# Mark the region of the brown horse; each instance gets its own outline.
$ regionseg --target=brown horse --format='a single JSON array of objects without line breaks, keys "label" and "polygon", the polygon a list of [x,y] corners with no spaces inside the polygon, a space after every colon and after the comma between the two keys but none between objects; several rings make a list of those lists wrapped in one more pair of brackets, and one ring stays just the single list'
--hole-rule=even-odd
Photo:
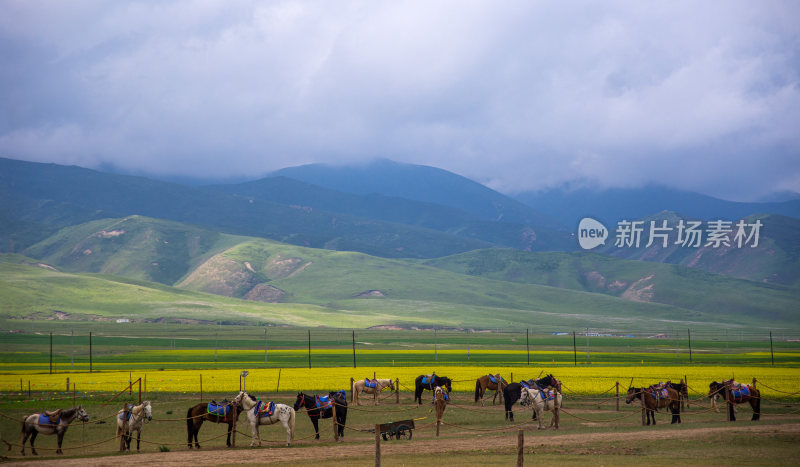
[{"label": "brown horse", "polygon": [[230,409],[223,416],[222,411],[219,415],[209,412],[209,404],[205,403],[201,403],[189,408],[186,416],[188,436],[187,446],[192,450],[192,440],[194,439],[195,447],[199,449],[200,447],[197,437],[201,426],[205,420],[215,423],[225,423],[228,425],[227,438],[227,446],[231,448],[231,435],[235,421],[237,421],[240,414],[239,407],[232,403],[223,401],[220,406]]},{"label": "brown horse", "polygon": [[[480,400],[482,407],[484,404],[484,396],[487,389],[495,391],[492,402],[493,406],[499,394],[502,402],[502,395],[501,391],[509,384],[498,374],[495,375],[486,375],[481,377],[476,380],[475,399],[475,403]],[[494,377],[495,382],[491,381]]]},{"label": "brown horse", "polygon": [[668,387],[657,390],[652,387],[648,388],[629,388],[627,392],[626,403],[629,404],[636,399],[643,400],[643,404],[646,410],[647,425],[651,424],[656,425],[656,422],[654,414],[657,409],[667,407],[671,408],[672,418],[671,424],[677,423],[681,423],[680,414],[680,397],[678,392],[673,389]]},{"label": "brown horse", "polygon": [[717,396],[721,397],[727,402],[730,397],[729,412],[731,421],[736,421],[735,416],[734,405],[749,402],[753,412],[752,421],[756,421],[760,419],[760,392],[756,388],[749,385],[736,383],[732,380],[724,380],[720,383],[715,381],[710,383],[709,398],[711,398],[712,408],[716,408],[715,400]]}]

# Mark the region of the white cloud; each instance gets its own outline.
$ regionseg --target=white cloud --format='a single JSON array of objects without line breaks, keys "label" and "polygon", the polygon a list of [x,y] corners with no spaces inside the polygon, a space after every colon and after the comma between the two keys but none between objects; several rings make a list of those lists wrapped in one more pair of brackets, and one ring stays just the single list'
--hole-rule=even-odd
[{"label": "white cloud", "polygon": [[135,170],[201,176],[255,175],[298,163],[347,161],[381,157],[442,167],[507,190],[534,189],[582,178],[606,185],[632,185],[654,181],[690,189],[744,196],[778,188],[800,191],[798,64],[800,57],[796,22],[800,8],[792,2],[501,2],[140,2],[0,3],[0,55],[8,65],[0,74],[0,154],[9,157],[93,165],[108,163]]}]

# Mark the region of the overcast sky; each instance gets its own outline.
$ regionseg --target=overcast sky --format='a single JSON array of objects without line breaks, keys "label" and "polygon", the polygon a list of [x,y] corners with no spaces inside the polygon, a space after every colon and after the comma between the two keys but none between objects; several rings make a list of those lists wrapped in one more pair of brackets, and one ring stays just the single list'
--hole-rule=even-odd
[{"label": "overcast sky", "polygon": [[800,189],[800,2],[742,1],[553,1],[283,1],[125,2],[0,0],[0,157],[191,177],[255,177],[284,167],[314,162],[349,163],[378,157],[445,168],[507,193],[576,182],[618,187],[657,183],[737,199],[749,199],[772,191]]}]

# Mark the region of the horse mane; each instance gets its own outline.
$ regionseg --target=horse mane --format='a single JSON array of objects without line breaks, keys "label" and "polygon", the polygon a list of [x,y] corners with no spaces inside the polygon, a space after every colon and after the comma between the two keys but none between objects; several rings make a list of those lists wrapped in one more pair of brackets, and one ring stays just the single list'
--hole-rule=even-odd
[{"label": "horse mane", "polygon": [[78,407],[74,407],[70,409],[62,409],[61,417],[66,418],[68,418],[75,414],[75,413],[78,409]]},{"label": "horse mane", "polygon": [[257,398],[251,394],[247,393],[245,393],[250,399],[252,401],[257,401]]}]

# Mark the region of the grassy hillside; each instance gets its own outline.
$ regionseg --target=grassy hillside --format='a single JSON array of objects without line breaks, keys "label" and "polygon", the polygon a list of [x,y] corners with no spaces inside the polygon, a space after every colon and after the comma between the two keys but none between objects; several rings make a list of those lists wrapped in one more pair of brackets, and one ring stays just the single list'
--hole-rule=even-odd
[{"label": "grassy hillside", "polygon": [[503,249],[491,249],[470,252],[449,257],[425,261],[425,264],[464,274],[523,283],[544,285],[605,294],[629,300],[661,303],[704,312],[721,317],[731,313],[755,315],[767,320],[800,319],[800,289],[738,279],[675,265],[641,261],[624,260],[593,253],[562,253],[558,252],[534,253]]},{"label": "grassy hillside", "polygon": [[[32,163],[0,158],[0,195],[13,204],[0,206],[0,215],[15,221],[35,221],[49,229],[82,223],[91,219],[140,215],[204,226],[227,233],[263,237],[294,244],[336,250],[360,251],[378,256],[423,258],[439,256],[491,246],[487,242],[418,227],[275,203],[138,177],[114,175],[76,167]],[[7,239],[15,240],[12,251],[17,252],[41,239],[41,235],[29,229],[20,232],[7,232]],[[20,236],[25,232],[31,234],[27,239]],[[52,206],[63,206],[55,211]]]},{"label": "grassy hillside", "polygon": [[[394,293],[395,298],[352,298],[349,290],[343,290],[337,295],[343,299],[325,303],[323,298],[304,289],[308,281],[314,281],[316,275],[294,285],[279,281],[280,286],[292,290],[296,297],[321,303],[291,303],[269,304],[230,298],[114,276],[64,273],[36,261],[16,255],[0,255],[0,295],[3,299],[1,316],[7,329],[26,327],[25,322],[50,321],[65,323],[72,321],[112,322],[121,317],[135,322],[209,324],[288,324],[300,326],[329,326],[363,328],[380,325],[420,326],[427,327],[441,326],[486,329],[541,325],[575,327],[618,327],[625,330],[651,329],[669,325],[704,327],[705,317],[700,314],[661,305],[631,303],[616,298],[549,288],[510,284],[497,290],[494,286],[505,283],[462,276],[437,270],[444,284],[450,281],[461,282],[469,294],[454,302],[447,302],[452,296],[446,293],[437,297],[433,286],[416,294],[411,290]],[[351,275],[345,280],[332,280],[316,290],[326,295],[346,283],[362,281]],[[513,308],[514,302],[540,306],[536,308]],[[653,316],[670,316],[669,323],[653,320]],[[429,276],[413,282],[415,286],[434,278]],[[760,324],[759,319],[743,319],[749,325]],[[375,279],[374,284],[380,284],[387,278]],[[335,255],[365,255],[329,252]],[[519,297],[504,295],[512,292],[519,293]],[[364,258],[348,258],[362,263]]]},{"label": "grassy hillside", "polygon": [[[677,231],[673,230],[670,234],[667,249],[657,242],[646,248],[646,241],[642,242],[639,248],[619,248],[614,245],[614,226],[609,225],[610,235],[605,247],[599,247],[599,252],[622,258],[677,264],[717,274],[723,274],[749,280],[794,286],[800,286],[800,219],[778,215],[760,214],[743,218],[747,224],[752,224],[759,220],[761,224],[758,246],[752,249],[749,245],[738,248],[734,239],[735,231],[726,235],[731,246],[725,247],[702,246],[697,248],[683,247],[676,245]],[[649,229],[649,221],[653,220],[659,225],[662,220],[667,220],[669,226],[676,226],[679,218],[684,217],[671,212],[664,212],[644,218],[645,229]],[[707,243],[705,233],[702,242]]]}]

